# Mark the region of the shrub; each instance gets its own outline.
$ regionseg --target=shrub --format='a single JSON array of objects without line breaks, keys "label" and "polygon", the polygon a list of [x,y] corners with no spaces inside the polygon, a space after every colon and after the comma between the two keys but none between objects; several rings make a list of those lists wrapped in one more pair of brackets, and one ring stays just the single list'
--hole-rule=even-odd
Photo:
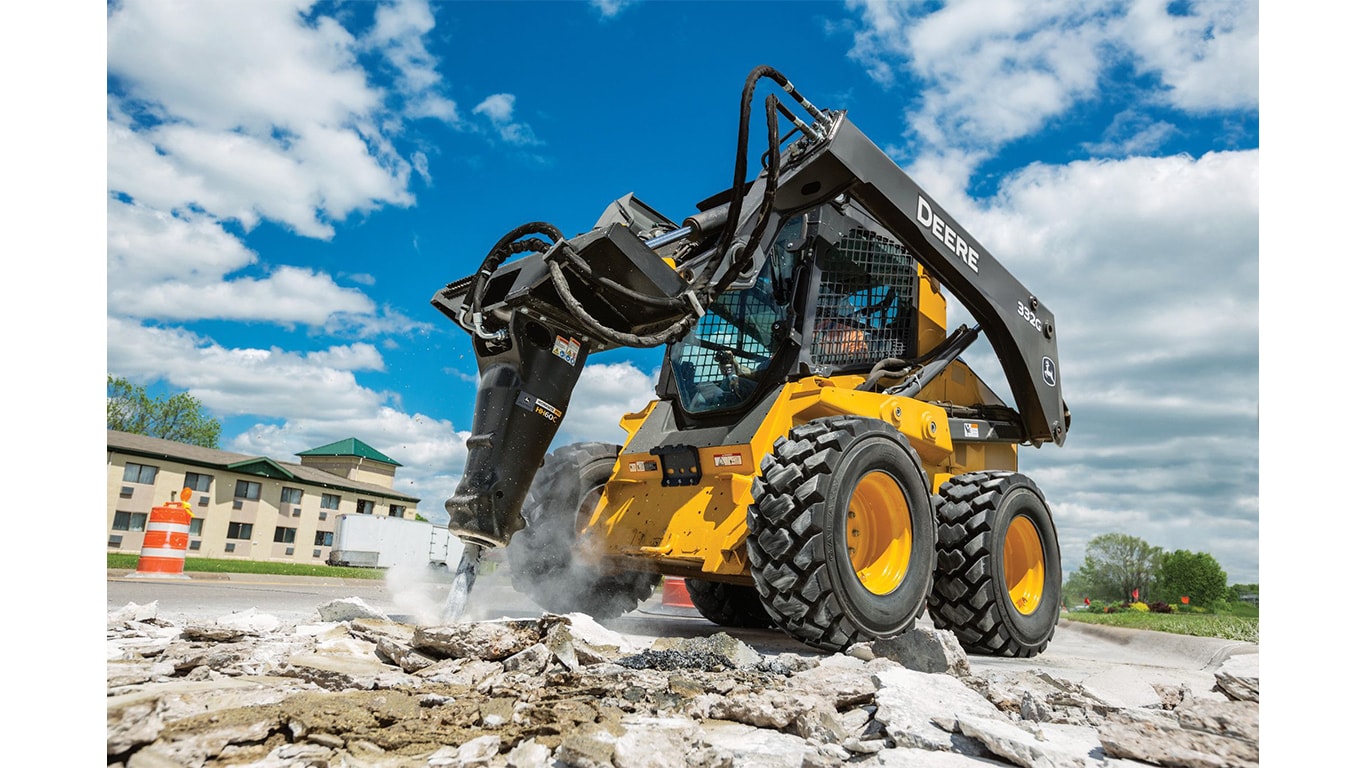
[{"label": "shrub", "polygon": [[1172,606],[1164,602],[1158,601],[1149,605],[1149,609],[1152,613],[1169,614],[1174,612]]},{"label": "shrub", "polygon": [[1150,607],[1146,603],[1139,601],[1135,601],[1130,603],[1128,607],[1133,610],[1140,612],[1150,612]]}]

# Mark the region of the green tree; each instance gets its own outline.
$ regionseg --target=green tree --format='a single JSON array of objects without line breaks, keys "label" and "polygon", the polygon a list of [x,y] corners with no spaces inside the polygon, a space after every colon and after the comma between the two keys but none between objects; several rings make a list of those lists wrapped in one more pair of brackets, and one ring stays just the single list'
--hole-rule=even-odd
[{"label": "green tree", "polygon": [[1137,537],[1118,533],[1108,533],[1093,538],[1088,544],[1084,561],[1077,572],[1077,578],[1095,591],[1087,596],[1094,600],[1129,600],[1135,588],[1139,590],[1141,597],[1151,585],[1157,561],[1162,552],[1161,548],[1152,546]]},{"label": "green tree", "polygon": [[1156,593],[1164,600],[1170,603],[1179,603],[1182,596],[1188,596],[1192,605],[1209,606],[1226,597],[1227,576],[1214,557],[1206,552],[1193,553],[1186,550],[1177,550],[1160,557],[1155,580]]},{"label": "green tree", "polygon": [[222,425],[206,413],[200,400],[184,392],[165,397],[149,398],[144,386],[133,384],[121,377],[107,376],[107,428],[110,429],[172,440],[208,448],[218,448]]},{"label": "green tree", "polygon": [[1088,598],[1094,599],[1099,596],[1087,579],[1077,571],[1073,571],[1067,577],[1063,586],[1063,592],[1064,604],[1069,607],[1081,604]]}]

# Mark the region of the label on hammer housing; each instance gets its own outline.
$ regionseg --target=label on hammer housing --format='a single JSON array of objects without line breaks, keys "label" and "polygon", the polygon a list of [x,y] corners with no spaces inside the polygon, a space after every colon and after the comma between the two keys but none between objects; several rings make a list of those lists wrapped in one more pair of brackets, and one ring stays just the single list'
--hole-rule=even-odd
[{"label": "label on hammer housing", "polygon": [[553,353],[571,365],[575,364],[580,351],[580,343],[571,337],[569,338],[557,336],[552,349]]},{"label": "label on hammer housing", "polygon": [[563,413],[560,409],[524,391],[519,393],[517,400],[518,406],[542,416],[552,423],[558,423],[562,417]]}]

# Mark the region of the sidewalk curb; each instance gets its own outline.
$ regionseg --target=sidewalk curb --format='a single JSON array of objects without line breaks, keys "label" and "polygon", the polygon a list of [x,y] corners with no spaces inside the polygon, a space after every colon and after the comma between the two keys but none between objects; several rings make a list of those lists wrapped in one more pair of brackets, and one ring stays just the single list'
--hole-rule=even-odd
[{"label": "sidewalk curb", "polygon": [[1078,621],[1073,621],[1064,617],[1058,622],[1087,635],[1120,645],[1127,645],[1137,642],[1149,647],[1156,647],[1203,661],[1204,669],[1216,668],[1230,657],[1235,655],[1259,653],[1259,645],[1249,642],[1178,634],[1158,631],[1101,625]]}]

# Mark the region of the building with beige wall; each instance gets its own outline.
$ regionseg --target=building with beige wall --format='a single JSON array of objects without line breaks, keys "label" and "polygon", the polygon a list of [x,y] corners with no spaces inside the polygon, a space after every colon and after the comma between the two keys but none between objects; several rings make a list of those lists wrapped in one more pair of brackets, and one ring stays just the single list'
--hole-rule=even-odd
[{"label": "building with beige wall", "polygon": [[324,564],[332,547],[337,515],[359,513],[415,519],[419,498],[393,491],[393,481],[400,464],[354,437],[298,453],[297,463],[212,449],[141,435],[111,430],[107,432],[107,552],[139,553],[147,520],[152,508],[179,498],[182,487],[192,489],[188,504],[193,515],[188,556]]}]

